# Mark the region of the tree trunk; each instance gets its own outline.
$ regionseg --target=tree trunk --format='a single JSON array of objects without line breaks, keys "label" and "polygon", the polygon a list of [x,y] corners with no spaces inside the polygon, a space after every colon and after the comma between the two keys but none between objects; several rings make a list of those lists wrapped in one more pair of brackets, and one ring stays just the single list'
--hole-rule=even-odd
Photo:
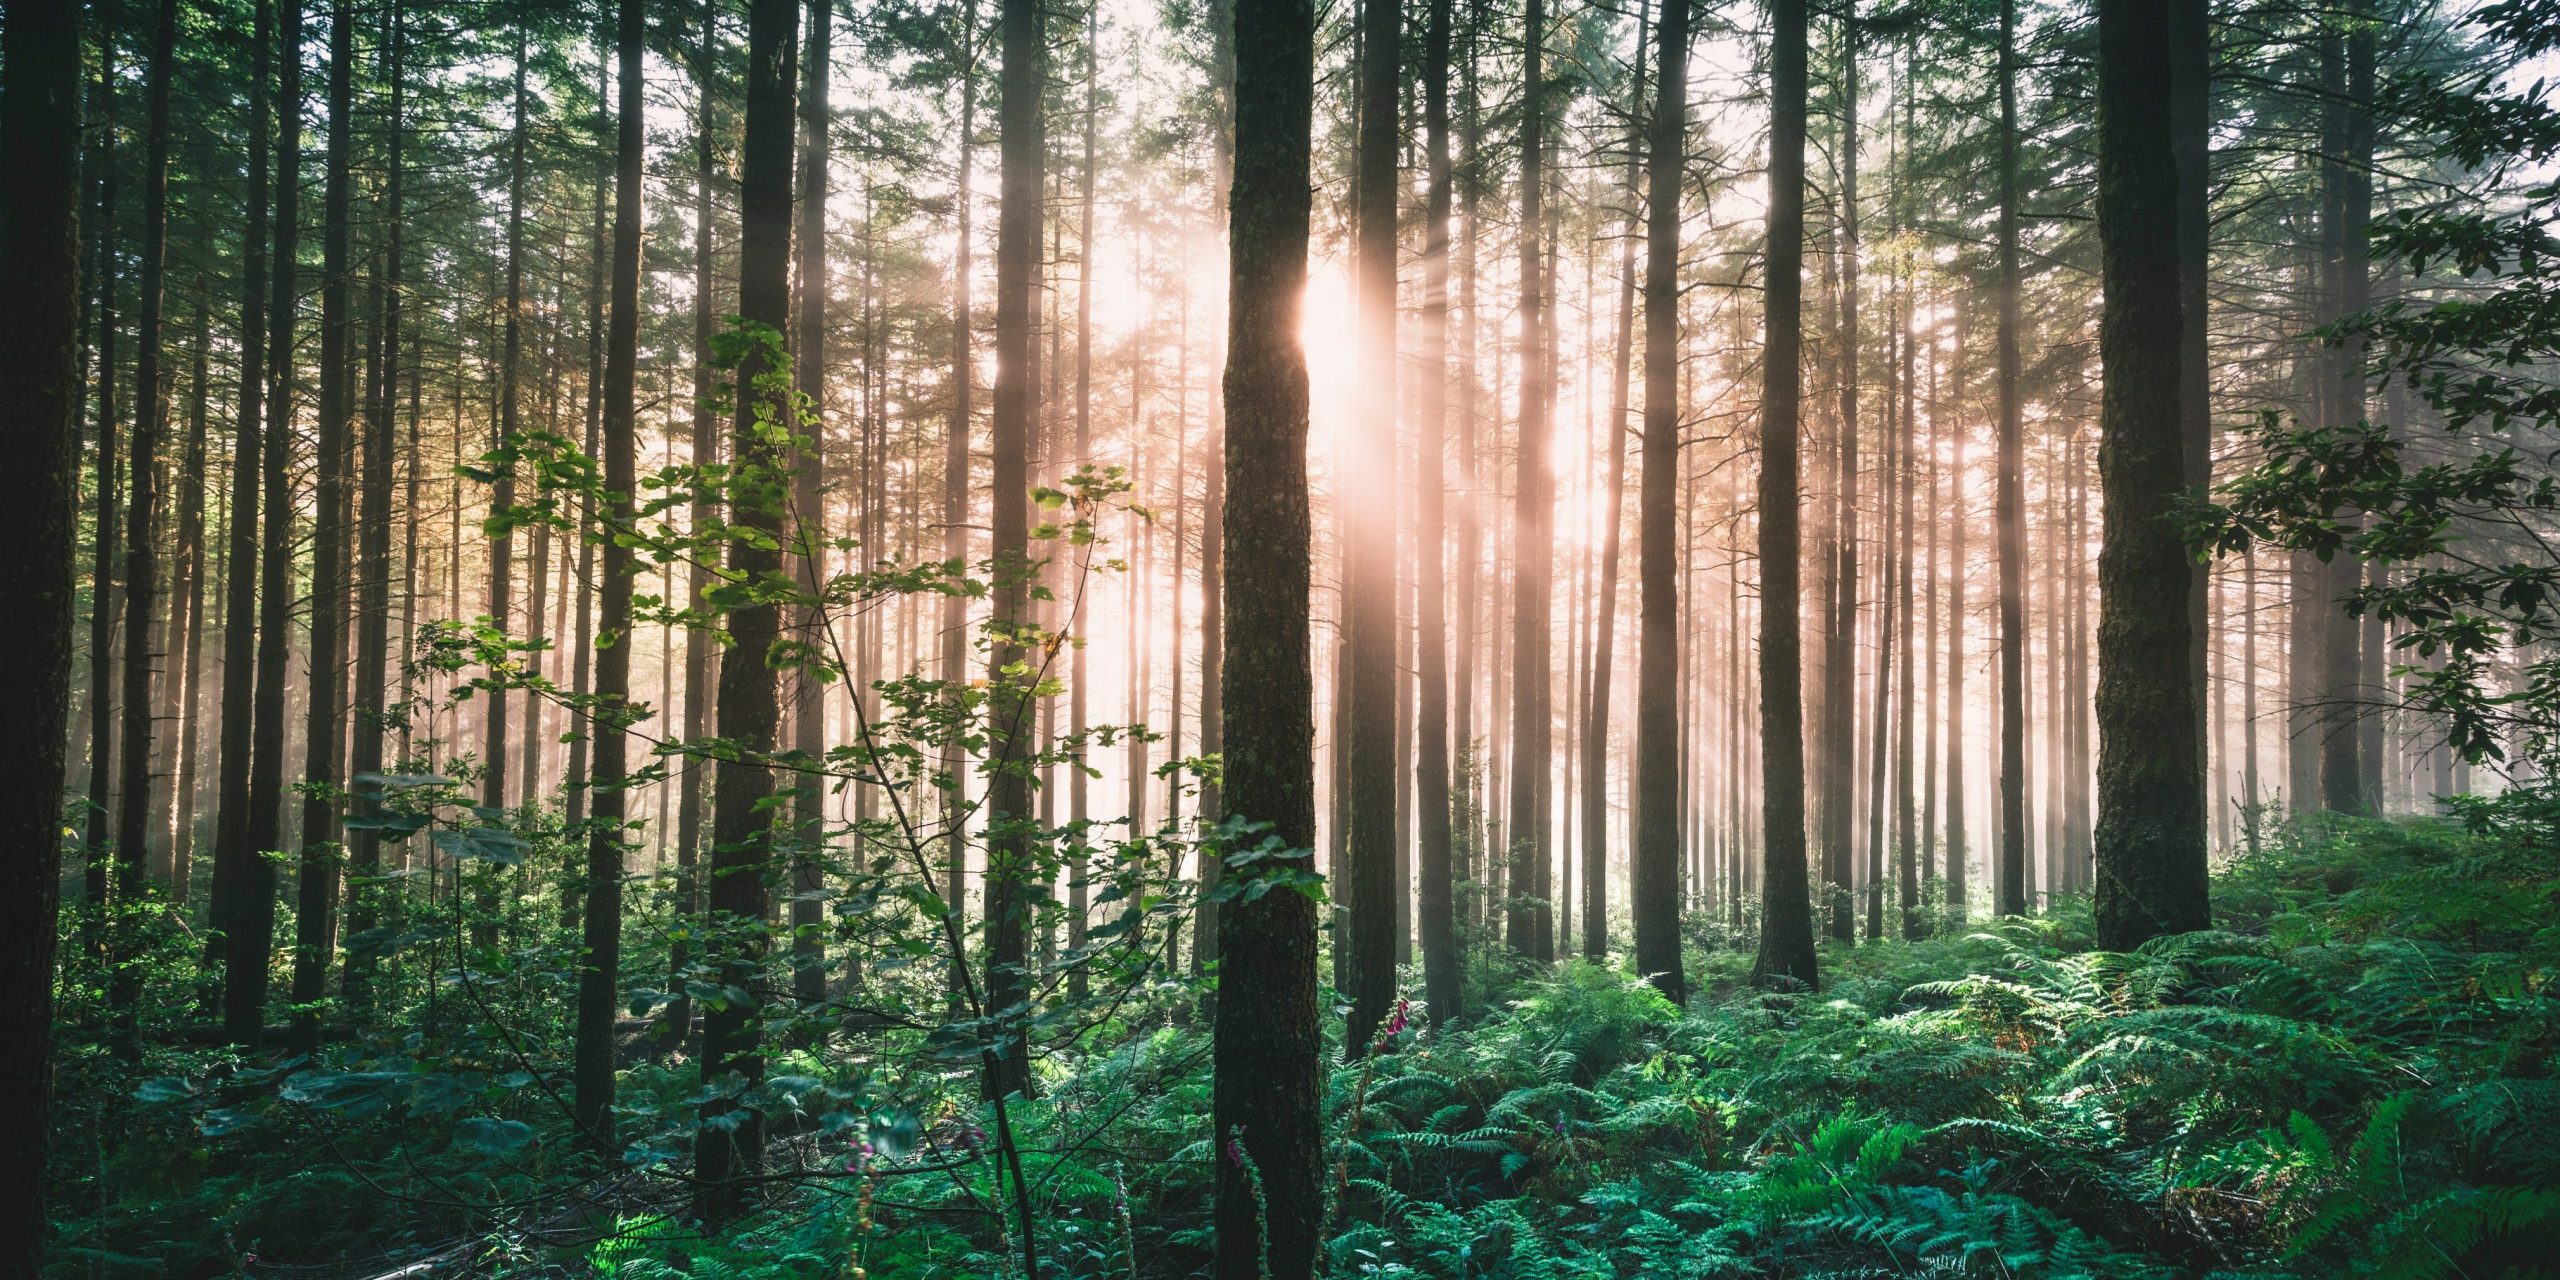
[{"label": "tree trunk", "polygon": [[[1919,910],[1923,885],[1922,850],[1926,837],[1915,813],[1915,749],[1926,751],[1926,736],[1914,733],[1921,714],[1916,670],[1920,647],[1928,647],[1930,632],[1921,631],[1915,648],[1914,613],[1915,550],[1914,507],[1921,466],[1934,466],[1934,452],[1925,464],[1917,453],[1916,396],[1913,356],[1919,339],[1913,332],[1914,284],[1912,265],[1906,261],[1898,270],[1895,330],[1899,340],[1896,386],[1900,417],[1899,450],[1897,582],[1894,609],[1897,631],[1892,641],[1900,662],[1899,715],[1895,717],[1897,936],[1909,941],[1920,933]],[[1905,201],[1904,175],[1910,170],[1915,116],[1913,45],[1906,40],[1903,71],[1895,87],[1903,115],[1902,141],[1894,173],[1894,224],[1897,234],[1909,227],[1912,213]]]},{"label": "tree trunk", "polygon": [[[763,962],[774,832],[768,805],[775,787],[768,759],[777,744],[777,685],[768,659],[780,631],[780,604],[769,599],[751,599],[729,609],[725,628],[733,638],[720,663],[717,736],[737,745],[740,758],[720,760],[715,769],[708,928],[723,984],[746,993],[706,1012],[703,1033],[703,1081],[724,1091],[704,1103],[696,1141],[697,1215],[712,1223],[724,1223],[746,1207],[765,1152],[763,1116],[726,1089],[751,1090],[762,1081]],[[779,439],[795,426],[789,400],[770,385],[782,371],[782,338],[788,318],[798,0],[750,0],[741,177],[741,253],[738,315],[748,345],[737,363],[731,523],[764,536],[730,541],[726,569],[749,581],[780,572],[787,459]]]},{"label": "tree trunk", "polygon": [[[2211,235],[2210,201],[2211,53],[2209,0],[2172,0],[2165,12],[2170,59],[2172,144],[2177,173],[2177,230],[2180,259],[2181,307],[2189,322],[2182,329],[2179,372],[2183,486],[2193,490],[2211,484],[2213,436],[2207,281]],[[2199,742],[2205,742],[2205,716],[2214,688],[2207,668],[2213,633],[2208,594],[2209,573],[2194,574],[2191,626],[2190,677],[2197,689]],[[2219,763],[2200,748],[2209,769]]]},{"label": "tree trunk", "polygon": [[100,68],[94,94],[100,119],[83,166],[96,182],[96,222],[88,237],[97,304],[95,309],[97,410],[96,490],[92,523],[92,584],[88,636],[88,763],[82,833],[86,913],[81,922],[83,950],[104,961],[110,887],[112,791],[115,780],[114,736],[116,731],[114,656],[118,619],[121,525],[117,420],[118,256],[115,251],[118,167],[113,158],[116,41],[111,34],[100,42]]},{"label": "tree trunk", "polygon": [[[1228,489],[1224,526],[1228,620],[1221,695],[1231,734],[1225,754],[1226,806],[1235,819],[1259,825],[1280,852],[1229,869],[1230,884],[1249,891],[1254,878],[1310,875],[1315,833],[1310,632],[1311,522],[1306,471],[1308,380],[1297,335],[1309,233],[1315,18],[1308,0],[1236,0],[1235,177],[1230,205],[1229,338],[1225,381]],[[1221,988],[1213,1043],[1216,1276],[1221,1280],[1311,1280],[1321,1242],[1322,1197],[1316,903],[1293,887],[1273,884],[1258,896],[1235,895],[1220,913]]]},{"label": "tree trunk", "polygon": [[250,777],[249,875],[227,951],[226,1030],[234,1043],[250,1047],[262,1041],[276,910],[277,872],[268,855],[281,852],[290,628],[294,609],[292,549],[294,498],[288,467],[293,428],[293,356],[299,291],[298,248],[302,147],[302,0],[287,0],[280,10],[277,35],[279,120],[272,292],[268,304],[266,419],[261,435],[262,507],[259,628],[253,708],[254,731]]},{"label": "tree trunk", "polygon": [[[214,862],[209,898],[207,966],[220,974],[225,1035],[238,1044],[252,1044],[258,1020],[253,1010],[263,1005],[265,954],[249,955],[241,944],[252,897],[273,897],[273,873],[252,843],[251,764],[258,626],[259,530],[266,322],[269,98],[273,17],[270,0],[257,0],[253,25],[238,355],[240,372],[227,533]],[[251,996],[254,987],[255,1004],[240,1008],[232,995]]]},{"label": "tree trunk", "polygon": [[1000,178],[996,311],[997,366],[991,438],[993,618],[1000,633],[990,672],[989,734],[992,740],[988,801],[986,1014],[1004,1020],[999,1041],[986,1055],[985,1093],[993,1100],[1024,1092],[1030,1082],[1020,1006],[1029,998],[1028,941],[1037,876],[1027,824],[1034,822],[1033,795],[1036,731],[1030,653],[1017,631],[1036,626],[1027,522],[1037,410],[1036,274],[1041,254],[1043,211],[1045,41],[1040,14],[1032,0],[1001,0],[999,105]]},{"label": "tree trunk", "polygon": [[[137,904],[147,893],[152,755],[156,713],[155,680],[158,580],[159,456],[168,411],[162,380],[171,66],[175,56],[177,0],[158,0],[147,86],[147,123],[135,393],[124,537],[125,572],[116,831],[116,901],[121,905]],[[137,1017],[143,977],[135,953],[137,920],[111,930],[114,965],[108,991],[117,1053],[129,1061],[138,1059]],[[103,367],[102,377],[113,379],[113,367]]]},{"label": "tree trunk", "polygon": [[[1224,597],[1225,418],[1223,394],[1210,395],[1200,533],[1202,595],[1199,736],[1203,756],[1218,756],[1224,748],[1223,675],[1226,612]],[[1213,161],[1210,198],[1213,225],[1225,225],[1234,166],[1233,127],[1235,64],[1233,0],[1208,0]],[[1223,864],[1204,849],[1200,869],[1200,901],[1196,911],[1192,965],[1194,975],[1207,973],[1218,959],[1222,904],[1215,899]],[[1215,773],[1201,782],[1196,807],[1202,829],[1212,828],[1226,813],[1222,778]],[[1191,350],[1186,342],[1184,358],[1187,366]]]},{"label": "tree trunk", "polygon": [[[945,562],[956,569],[967,564],[969,499],[974,402],[972,293],[974,264],[972,168],[977,99],[975,57],[964,59],[957,174],[955,181],[955,257],[953,270],[951,352],[952,402],[945,434],[942,551]],[[955,1000],[965,985],[962,973],[968,963],[965,944],[967,831],[959,816],[966,808],[966,774],[961,750],[955,743],[944,749],[940,768],[949,780],[942,798],[945,851],[944,883],[940,891],[945,913],[944,935],[951,950],[949,986]],[[968,682],[967,599],[956,591],[944,598],[941,613],[941,678],[955,699]],[[977,0],[964,0],[961,40],[965,49],[974,51],[979,26]]]},{"label": "tree trunk", "polygon": [[[526,180],[527,36],[520,26],[516,36],[512,82],[513,121],[508,142],[506,233],[501,361],[498,371],[499,422],[494,446],[504,448],[517,436],[524,303],[523,270],[524,189]],[[503,688],[488,692],[482,783],[484,805],[503,809],[508,803],[509,736],[508,699]],[[504,634],[510,624],[513,583],[513,538],[503,532],[490,540],[488,606],[492,625]],[[501,470],[491,493],[492,509],[504,509],[515,501],[511,470]],[[473,943],[481,948],[495,944],[496,924],[493,918],[475,924]],[[484,913],[495,909],[495,901],[485,896],[480,905]]]},{"label": "tree trunk", "polygon": [[1819,739],[1822,755],[1819,808],[1824,891],[1827,898],[1828,934],[1839,941],[1853,941],[1857,930],[1854,899],[1855,737],[1860,500],[1858,260],[1860,251],[1857,200],[1857,34],[1853,7],[1842,15],[1840,198],[1839,247],[1834,259],[1839,264],[1838,523],[1831,532],[1834,552],[1825,643]]},{"label": "tree trunk", "polygon": [[1649,131],[1643,445],[1639,503],[1640,610],[1630,892],[1637,968],[1677,1003],[1687,994],[1681,951],[1679,872],[1681,779],[1679,675],[1681,656],[1677,507],[1679,476],[1679,259],[1691,0],[1664,0],[1657,39],[1658,70]]},{"label": "tree trunk", "polygon": [[[633,553],[624,540],[608,536],[603,540],[595,684],[596,708],[584,730],[593,738],[590,826],[586,836],[584,955],[579,971],[573,1067],[574,1106],[580,1139],[601,1157],[614,1156],[614,1031],[618,1001],[624,839]],[[600,440],[608,529],[632,521],[636,478],[634,409],[642,222],[642,183],[645,154],[644,31],[642,0],[618,0],[615,44],[619,67],[610,315]]]},{"label": "tree trunk", "polygon": [[0,468],[23,483],[13,501],[0,508],[0,536],[12,553],[0,561],[0,589],[18,615],[2,647],[14,685],[5,732],[0,732],[0,768],[16,780],[0,813],[0,905],[0,1008],[18,1031],[0,1039],[0,1142],[10,1154],[0,1170],[0,1272],[38,1275],[46,1233],[46,1154],[49,1141],[61,807],[73,647],[74,569],[78,516],[79,262],[81,6],[42,0],[9,0],[0,14],[0,154],[11,177],[0,199],[0,256],[10,264],[13,299],[0,317],[0,403],[11,405],[12,427],[0,435]]},{"label": "tree trunk", "polygon": [[1343,1044],[1348,1057],[1365,1054],[1395,995],[1397,877],[1395,731],[1396,687],[1394,581],[1397,205],[1398,90],[1402,40],[1398,0],[1362,0],[1353,230],[1359,339],[1358,408],[1349,431],[1339,494],[1343,512],[1345,596],[1341,607],[1347,670],[1345,731],[1337,747],[1346,760],[1347,867],[1339,872],[1350,902],[1345,991],[1351,1003]]},{"label": "tree trunk", "polygon": [[[697,51],[695,162],[693,197],[692,417],[689,443],[692,466],[705,469],[720,461],[720,443],[714,403],[713,337],[715,292],[711,186],[713,178],[712,105],[719,5],[704,3]],[[690,922],[700,910],[702,899],[698,870],[705,789],[698,760],[678,777],[674,916]],[[685,741],[702,742],[713,728],[713,637],[698,627],[687,634],[683,692]],[[679,994],[668,1005],[659,1039],[670,1047],[688,1040],[694,1021],[692,1001],[684,995],[690,958],[690,930],[684,930],[670,944],[671,988]],[[697,481],[689,513],[689,529],[699,537],[719,517],[710,487]],[[698,618],[710,609],[707,591],[716,574],[706,566],[687,567],[687,608]]]},{"label": "tree trunk", "polygon": [[807,662],[791,673],[793,744],[804,771],[793,778],[790,909],[793,999],[815,1005],[827,995],[824,947],[825,780],[816,770],[827,748],[825,689],[819,664],[834,659],[827,617],[817,601],[826,581],[825,465],[828,265],[826,256],[833,0],[808,0],[798,204],[796,328],[793,343],[795,387],[812,417],[792,430],[802,443],[793,460],[793,567],[802,599],[794,604],[791,628],[798,642],[811,647]]},{"label": "tree trunk", "polygon": [[2167,38],[2154,9],[2130,0],[2099,0],[2098,201],[2104,308],[2101,316],[2103,537],[2098,584],[2101,605],[2096,913],[2101,947],[2125,951],[2154,936],[2208,925],[2205,819],[2189,653],[2192,564],[2166,515],[2185,474],[2178,372],[2182,324]]},{"label": "tree trunk", "polygon": [[[292,995],[306,1009],[322,999],[334,954],[339,886],[338,815],[334,791],[344,783],[340,770],[347,739],[341,683],[346,668],[347,494],[355,372],[348,249],[351,191],[353,14],[351,0],[336,0],[331,16],[328,141],[325,155],[320,382],[315,450],[316,488],[309,672],[306,694],[306,749]],[[319,1031],[316,1015],[306,1012],[295,1019],[296,1048],[305,1053],[316,1047]]]},{"label": "tree trunk", "polygon": [[1619,264],[1620,281],[1607,432],[1608,486],[1602,518],[1602,546],[1586,708],[1579,760],[1582,785],[1583,954],[1595,960],[1605,955],[1607,943],[1607,755],[1624,495],[1625,450],[1636,288],[1635,245],[1647,142],[1643,95],[1650,10],[1648,0],[1639,0],[1636,72],[1630,89],[1627,185],[1627,218]]},{"label": "tree trunk", "polygon": [[1798,452],[1801,404],[1801,313],[1807,32],[1805,0],[1773,0],[1770,86],[1772,103],[1760,459],[1758,491],[1761,624],[1759,659],[1763,788],[1763,922],[1753,975],[1756,982],[1788,981],[1810,987],[1818,982],[1807,857],[1804,804]]},{"label": "tree trunk", "polygon": [[207,470],[207,414],[209,409],[210,315],[201,299],[196,303],[187,431],[179,466],[172,591],[171,640],[175,670],[168,705],[180,721],[173,753],[164,752],[162,767],[172,775],[167,881],[172,907],[183,915],[190,909],[203,717],[201,658],[207,560],[204,553]]},{"label": "tree trunk", "polygon": [[[1099,104],[1098,49],[1098,6],[1086,7],[1082,72],[1086,88],[1082,123],[1078,246],[1077,337],[1073,465],[1080,469],[1091,461],[1092,389],[1092,301],[1095,264],[1094,227]],[[1086,835],[1089,812],[1088,777],[1083,767],[1070,767],[1068,939],[1070,949],[1080,951],[1086,944],[1091,847]],[[1089,671],[1085,644],[1075,643],[1071,655],[1069,735],[1081,759],[1089,711]],[[1089,967],[1079,962],[1070,973],[1070,998],[1079,1003],[1089,995]],[[1076,547],[1075,590],[1081,591],[1090,579],[1091,551],[1090,543]],[[1179,760],[1180,664],[1176,660],[1175,739],[1169,755]],[[1179,472],[1175,505],[1177,562],[1179,558],[1181,508]],[[1182,780],[1176,775],[1169,787],[1178,796]],[[1180,635],[1177,592],[1176,637]],[[1169,798],[1168,815],[1176,812]]]},{"label": "tree trunk", "polygon": [[[2367,230],[2371,215],[2373,128],[2365,104],[2372,92],[2373,39],[2370,22],[2334,17],[2321,45],[2324,94],[2322,164],[2331,320],[2363,313],[2370,301]],[[2367,776],[2373,762],[2364,759],[2364,721],[2373,714],[2367,705],[2378,693],[2368,683],[2362,621],[2345,613],[2344,602],[2363,585],[2364,567],[2354,554],[2343,550],[2325,565],[2321,620],[2323,685],[2326,698],[2320,744],[2322,806],[2334,812],[2369,813],[2376,811]],[[2330,408],[2327,425],[2350,427],[2365,416],[2368,392],[2362,343],[2345,343],[2330,352]]]},{"label": "tree trunk", "polygon": [[1448,413],[1450,282],[1450,225],[1453,207],[1449,104],[1452,0],[1429,0],[1422,57],[1427,188],[1422,268],[1424,273],[1419,392],[1417,491],[1418,711],[1414,783],[1418,814],[1418,925],[1427,1003],[1434,1026],[1448,1026],[1463,1015],[1463,976],[1455,929],[1454,818],[1450,771],[1446,493],[1445,464]]},{"label": "tree trunk", "polygon": [[1997,915],[2022,915],[2028,911],[2025,751],[2025,556],[2022,425],[2020,400],[2018,210],[2019,193],[2017,100],[2016,0],[2003,0],[2001,13],[1998,255],[1996,524],[1998,537],[2000,686],[1999,849],[1995,889]]},{"label": "tree trunk", "polygon": [[1508,828],[1510,864],[1506,937],[1513,950],[1536,961],[1553,959],[1553,933],[1543,925],[1550,912],[1538,899],[1550,849],[1545,800],[1551,763],[1551,639],[1554,483],[1546,374],[1547,268],[1542,244],[1544,183],[1545,113],[1542,66],[1545,0],[1528,0],[1525,16],[1520,196],[1520,404],[1515,497],[1515,595],[1512,618],[1512,718]]},{"label": "tree trunk", "polygon": [[1960,927],[1969,917],[1970,848],[1967,815],[1967,772],[1965,766],[1967,726],[1965,694],[1969,508],[1966,495],[1968,435],[1963,417],[1967,372],[1963,339],[1967,326],[1966,308],[1959,302],[1954,323],[1957,335],[1952,368],[1951,411],[1954,418],[1948,505],[1951,527],[1949,554],[1950,599],[1947,638],[1945,906]]},{"label": "tree trunk", "polygon": [[[403,48],[406,12],[397,4],[389,6],[386,69],[391,95],[382,215],[386,239],[382,278],[378,279],[381,363],[371,397],[371,412],[363,445],[364,468],[360,500],[354,735],[349,772],[359,813],[373,812],[372,789],[363,780],[383,768],[389,650],[391,508],[394,461],[394,407],[402,326],[404,94]],[[382,893],[380,841],[371,829],[351,832],[345,994],[350,1008],[365,1008],[377,947],[366,936],[379,921],[375,899]]]}]

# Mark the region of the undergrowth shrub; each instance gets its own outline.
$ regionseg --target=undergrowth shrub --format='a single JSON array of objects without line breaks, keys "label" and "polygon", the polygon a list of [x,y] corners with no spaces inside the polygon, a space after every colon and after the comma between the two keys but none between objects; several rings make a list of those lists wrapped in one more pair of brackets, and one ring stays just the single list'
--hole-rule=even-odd
[{"label": "undergrowth shrub", "polygon": [[[1328,1275],[1472,1280],[1686,1277],[2310,1277],[2507,1278],[2548,1275],[2560,1253],[2559,909],[2560,850],[2510,823],[2324,821],[2275,833],[2218,876],[2219,928],[2116,955],[2089,950],[2086,909],[1826,953],[1824,990],[1765,994],[1741,982],[1746,956],[1699,953],[1700,995],[1679,1009],[1622,965],[1568,961],[1455,1026],[1401,1025],[1366,1062],[1327,1058]],[[1152,1280],[1200,1274],[1211,1254],[1208,1037],[1194,988],[1167,981],[1042,1062],[1037,1096],[1014,1111],[1048,1275]],[[490,1250],[488,1270],[660,1280],[754,1277],[1020,1275],[972,1081],[956,1070],[897,1155],[862,1175],[813,1180],[716,1239],[650,1211],[630,1211],[567,1246]],[[157,1173],[187,1184],[169,1203],[247,1241],[284,1230],[276,1202],[225,1200],[225,1172],[198,1159]],[[323,1166],[262,1174],[336,1231],[381,1238],[381,1199]],[[461,1142],[437,1138],[404,1156],[442,1185],[506,1194],[506,1169],[472,1166]],[[194,1274],[234,1269],[218,1244],[185,1255]],[[173,1131],[163,1150],[183,1154],[204,1142]],[[634,1099],[681,1091],[635,1078]],[[900,1089],[929,1091],[929,1063]],[[102,1275],[138,1269],[92,1258]]]}]

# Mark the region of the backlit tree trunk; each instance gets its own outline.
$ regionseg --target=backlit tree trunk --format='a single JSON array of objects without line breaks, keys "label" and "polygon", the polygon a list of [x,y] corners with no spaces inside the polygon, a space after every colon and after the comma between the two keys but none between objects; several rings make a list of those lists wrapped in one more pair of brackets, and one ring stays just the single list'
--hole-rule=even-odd
[{"label": "backlit tree trunk", "polygon": [[[1297,324],[1307,268],[1315,17],[1308,0],[1236,0],[1235,171],[1230,209],[1228,357],[1225,376],[1227,501],[1224,522],[1228,624],[1223,670],[1226,812],[1264,831],[1280,852],[1228,870],[1228,883],[1248,892],[1255,877],[1311,875],[1315,832],[1310,604],[1312,539],[1306,466],[1309,390]],[[1220,912],[1220,996],[1213,1042],[1212,1157],[1215,1170],[1215,1273],[1219,1280],[1309,1280],[1315,1274],[1322,1215],[1316,903],[1293,887],[1276,884],[1257,896],[1239,893]],[[1230,855],[1257,851],[1263,840],[1253,838]]]},{"label": "backlit tree trunk", "polygon": [[2132,0],[2099,0],[2098,200],[2104,306],[2101,318],[2103,538],[2099,569],[2099,737],[2096,908],[2100,946],[2123,951],[2159,934],[2204,928],[2208,922],[2203,784],[2189,661],[2192,565],[2174,525],[2164,517],[2185,473],[2178,373],[2182,324],[2167,42],[2155,9]]},{"label": "backlit tree trunk", "polygon": [[1805,0],[1773,0],[1770,86],[1772,103],[1759,485],[1761,748],[1763,780],[1763,922],[1753,973],[1758,982],[1784,980],[1811,986],[1818,982],[1805,832],[1798,462],[1801,401],[1801,312],[1807,31]]}]

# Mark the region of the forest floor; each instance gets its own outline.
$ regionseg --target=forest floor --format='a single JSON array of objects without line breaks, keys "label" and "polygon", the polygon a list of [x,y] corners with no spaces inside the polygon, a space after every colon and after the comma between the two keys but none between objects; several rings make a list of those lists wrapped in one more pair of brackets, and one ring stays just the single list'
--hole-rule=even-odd
[{"label": "forest floor", "polygon": [[[1820,993],[1767,994],[1741,983],[1749,958],[1700,920],[1693,956],[1707,992],[1682,1011],[1621,969],[1577,961],[1517,986],[1472,1026],[1403,1031],[1371,1062],[1329,1068],[1330,1275],[1521,1279],[1655,1276],[2516,1277],[2549,1275],[2560,1244],[2560,850],[2539,837],[2474,833],[2434,821],[2336,824],[2287,832],[2217,876],[2218,932],[2171,939],[2130,956],[2089,951],[2085,904],[1922,941],[1826,947]],[[63,1276],[373,1277],[459,1273],[629,1277],[845,1276],[1018,1275],[1018,1247],[972,1099],[955,1087],[864,1178],[845,1175],[846,1144],[804,1134],[775,1149],[812,1172],[717,1238],[678,1223],[679,1184],[630,1174],[570,1185],[524,1154],[465,1160],[471,1134],[405,1149],[396,1135],[321,1126],[289,1139],[220,1108],[187,1110],[195,1141],[98,1154],[89,1213],[61,1223]],[[1197,1275],[1208,1259],[1209,1076],[1191,991],[1171,988],[1069,1058],[1047,1062],[1039,1098],[1016,1106],[1046,1275],[1148,1279]],[[680,1064],[636,1067],[626,1079],[630,1106],[680,1108],[691,1094]],[[144,1114],[180,1107],[146,1085]]]}]

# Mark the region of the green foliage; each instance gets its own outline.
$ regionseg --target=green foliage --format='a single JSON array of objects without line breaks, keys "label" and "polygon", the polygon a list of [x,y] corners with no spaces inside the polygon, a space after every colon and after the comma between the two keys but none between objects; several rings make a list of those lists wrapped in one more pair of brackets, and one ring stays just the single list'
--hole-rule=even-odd
[{"label": "green foliage", "polygon": [[[1575,960],[1514,988],[1510,1001],[1461,1026],[1402,1028],[1364,1061],[1335,1063],[1328,1081],[1329,1275],[1522,1280],[1793,1275],[2069,1278],[2524,1276],[2560,1249],[2560,1013],[2549,993],[2560,964],[2560,849],[2504,819],[2473,824],[2326,820],[2276,831],[2218,878],[2221,931],[2163,940],[2133,955],[2086,950],[2086,917],[2072,910],[1978,934],[1836,950],[1822,995],[1766,995],[1732,981],[1738,958],[1698,956],[1714,984],[1685,1011],[1624,970]],[[929,1053],[930,1035],[895,1030],[778,1056],[766,1105],[817,1121],[800,1178],[720,1236],[704,1237],[664,1188],[601,1217],[562,1208],[574,1156],[541,1097],[544,1076],[509,1067],[509,1044],[546,1042],[563,965],[528,952],[475,984],[501,1023],[429,1032],[434,1068],[385,1044],[371,1060],[126,1079],[106,1055],[74,1054],[67,1087],[121,1098],[121,1151],[62,1229],[66,1240],[128,1242],[66,1251],[63,1264],[104,1276],[226,1272],[257,1251],[418,1256],[469,1240],[487,1270],[657,1279],[1019,1273],[1010,1190],[971,1071]],[[1184,1276],[1205,1264],[1210,1243],[1208,1040],[1192,986],[1154,980],[1047,1043],[1036,1095],[1010,1108],[1042,1254],[1067,1277]],[[681,1128],[700,1087],[682,1067],[641,1060],[624,1074],[628,1113]],[[681,1158],[642,1141],[636,1161]]]},{"label": "green foliage", "polygon": [[2537,72],[2560,21],[2554,0],[2505,0],[2469,12],[2470,64],[2454,75],[2403,73],[2385,87],[2383,104],[2410,141],[2429,144],[2462,166],[2454,198],[2410,203],[2379,216],[2371,227],[2371,255],[2406,272],[2388,300],[2321,331],[2383,394],[2383,412],[2353,421],[2298,421],[2270,408],[2246,432],[2253,461],[2188,511],[2190,540],[2205,554],[2234,555],[2256,544],[2387,567],[2345,598],[2347,611],[2389,623],[2406,705],[2440,720],[2454,749],[2473,760],[2523,757],[2548,765],[2560,751],[2560,666],[2543,648],[2560,607],[2560,559],[2542,533],[2560,502],[2545,443],[2560,420],[2560,386],[2550,375],[2560,356],[2559,185],[2548,174],[2560,146],[2560,113]]}]

